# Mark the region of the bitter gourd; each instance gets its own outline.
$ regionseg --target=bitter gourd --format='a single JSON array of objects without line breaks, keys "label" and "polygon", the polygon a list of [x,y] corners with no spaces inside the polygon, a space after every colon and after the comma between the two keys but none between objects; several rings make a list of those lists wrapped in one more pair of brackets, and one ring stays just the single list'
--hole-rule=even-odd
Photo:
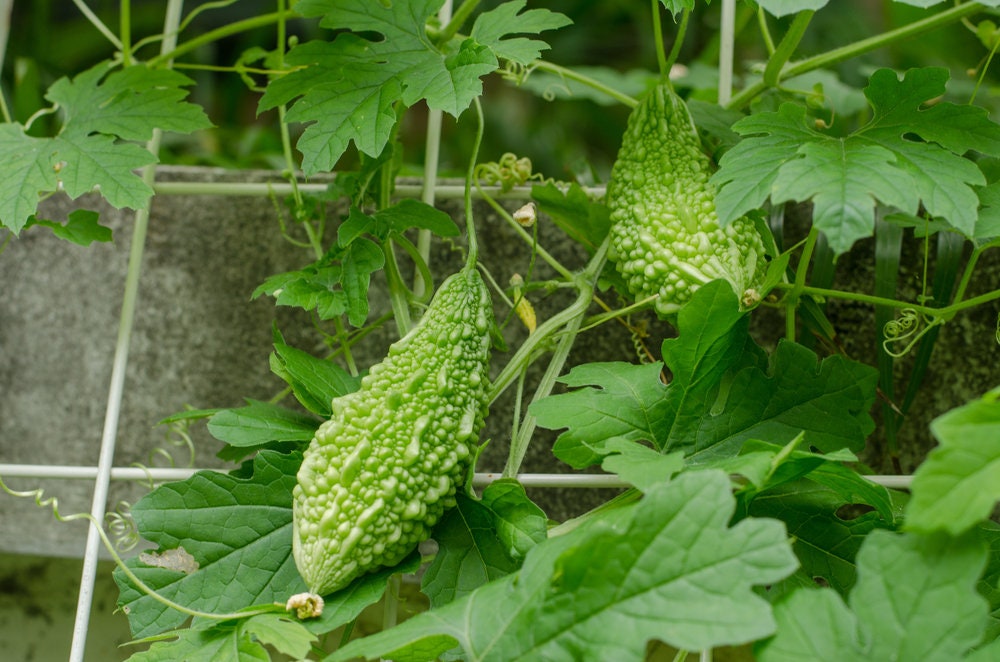
[{"label": "bitter gourd", "polygon": [[607,197],[611,220],[609,257],[625,281],[630,292],[638,301],[655,295],[654,308],[663,317],[677,312],[699,286],[719,278],[727,280],[745,305],[755,303],[755,287],[763,275],[766,262],[764,244],[752,221],[742,218],[720,228],[715,205],[715,190],[708,180],[712,173],[711,161],[702,150],[700,138],[685,103],[664,83],[654,88],[631,113],[608,186]]},{"label": "bitter gourd", "polygon": [[293,493],[293,553],[297,567],[312,593],[323,595],[335,591],[368,571],[398,564],[421,542],[446,510],[454,505],[456,488],[464,481],[487,410],[488,368],[494,320],[490,296],[479,272],[468,266],[442,283],[424,314],[411,331],[391,346],[385,359],[371,368],[356,392],[333,399],[332,417],[320,426],[305,453]]}]

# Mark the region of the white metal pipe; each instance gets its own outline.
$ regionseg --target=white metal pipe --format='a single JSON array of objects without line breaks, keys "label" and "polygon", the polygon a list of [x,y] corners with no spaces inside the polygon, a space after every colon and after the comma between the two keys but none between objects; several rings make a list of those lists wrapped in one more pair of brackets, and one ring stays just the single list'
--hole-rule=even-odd
[{"label": "white metal pipe", "polygon": [[[630,485],[613,474],[584,474],[524,473],[517,476],[518,481],[527,488],[624,488]],[[69,479],[93,479],[97,474],[97,467],[19,464],[0,464],[0,476],[42,479],[46,478]],[[197,471],[206,470],[221,471],[217,469],[114,467],[110,475],[112,480],[150,481],[157,483],[186,479]],[[912,479],[911,475],[866,475],[867,480],[892,489],[909,489]],[[476,472],[472,484],[481,487],[501,478],[501,472]]]},{"label": "white metal pipe", "polygon": [[[134,321],[149,212],[148,208],[136,212],[117,339],[114,356],[91,509],[92,521],[88,528],[69,662],[83,662],[90,621],[101,541],[96,523],[103,521],[105,515],[123,397],[126,371]],[[160,48],[163,54],[176,48],[177,32],[183,8],[183,0],[169,0],[166,7],[164,23],[164,38]],[[162,132],[154,129],[148,148],[154,155],[158,154]],[[148,166],[143,171],[143,180],[151,185],[155,177],[155,166]]]},{"label": "white metal pipe", "polygon": [[[161,181],[153,184],[153,189],[157,195],[208,195],[231,196],[285,196],[292,192],[292,185],[286,181],[262,182],[205,182]],[[514,187],[511,191],[504,192],[497,186],[482,186],[483,190],[495,199],[526,200],[530,199],[531,188],[527,186]],[[439,184],[434,189],[435,197],[439,199],[462,199],[464,195],[464,185],[452,184]],[[397,183],[394,189],[396,196],[404,198],[421,198],[425,187],[420,184]],[[305,181],[295,185],[300,192],[320,194],[327,190],[329,184]],[[605,186],[583,187],[587,194],[597,197],[604,196]],[[474,187],[472,194],[475,199],[481,196]]]}]

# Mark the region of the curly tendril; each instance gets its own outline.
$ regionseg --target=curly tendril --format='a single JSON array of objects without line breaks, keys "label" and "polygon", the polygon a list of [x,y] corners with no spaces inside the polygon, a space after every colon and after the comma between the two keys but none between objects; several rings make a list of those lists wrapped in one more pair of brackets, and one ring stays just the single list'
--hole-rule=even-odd
[{"label": "curly tendril", "polygon": [[141,540],[137,525],[131,513],[131,504],[126,501],[119,501],[114,511],[106,513],[105,521],[109,535],[113,541],[116,550],[120,553],[127,553],[136,547]]},{"label": "curly tendril", "polygon": [[[900,309],[900,317],[886,323],[883,328],[883,350],[890,356],[894,358],[901,358],[914,348],[923,336],[935,327],[944,323],[941,318],[918,313],[915,309],[909,308]],[[894,348],[903,345],[898,349]]]},{"label": "curly tendril", "polygon": [[10,489],[0,476],[0,489],[13,497],[33,499],[38,507],[50,509],[55,519],[62,523],[80,520],[85,520],[93,524],[105,548],[116,565],[137,589],[164,605],[187,615],[215,620],[229,620],[247,617],[265,613],[273,613],[275,609],[274,605],[263,605],[256,609],[248,609],[243,611],[217,614],[189,608],[173,601],[158,593],[139,578],[125,563],[104,529],[90,513],[76,513],[69,515],[62,515],[59,511],[57,497],[46,497],[42,488],[24,491]]}]

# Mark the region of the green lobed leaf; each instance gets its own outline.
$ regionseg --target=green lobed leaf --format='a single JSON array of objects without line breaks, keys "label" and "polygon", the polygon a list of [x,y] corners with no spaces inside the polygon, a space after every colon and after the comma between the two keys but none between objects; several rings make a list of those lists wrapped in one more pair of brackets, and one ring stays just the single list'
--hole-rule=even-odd
[{"label": "green lobed leaf", "polygon": [[666,387],[660,380],[661,363],[634,365],[621,362],[581,364],[559,379],[566,385],[578,389],[564,394],[551,395],[530,405],[529,410],[541,427],[549,429],[567,428],[556,440],[553,451],[558,458],[576,468],[582,468],[599,462],[608,451],[604,446],[608,439],[619,438],[635,441],[650,441],[658,448],[663,448],[666,441],[658,430],[657,422],[667,415],[669,404],[665,396]]},{"label": "green lobed leaf", "polygon": [[746,367],[734,375],[725,396],[713,405],[712,415],[701,418],[685,432],[685,438],[694,440],[688,457],[697,462],[716,457],[735,454],[747,439],[761,439],[778,444],[786,443],[804,431],[806,444],[824,453],[845,448],[855,451],[862,449],[867,435],[875,428],[869,412],[874,401],[878,373],[874,368],[836,355],[820,360],[812,351],[793,342],[783,340],[778,343],[766,369],[755,366]]},{"label": "green lobed leaf", "polygon": [[[158,546],[159,551],[182,548],[200,567],[189,574],[144,564],[139,558],[127,559],[126,564],[141,580],[165,597],[191,608],[216,613],[228,613],[253,605],[278,601],[284,603],[290,595],[308,590],[297,572],[291,551],[292,493],[301,455],[262,451],[253,459],[253,475],[248,479],[211,471],[200,471],[187,480],[161,485],[132,506],[132,514],[142,537]],[[133,636],[142,637],[157,634],[181,625],[188,617],[139,591],[119,569],[113,574],[120,590],[119,607],[126,611]]]},{"label": "green lobed leaf", "polygon": [[760,492],[797,479],[804,477],[829,489],[841,499],[843,504],[864,504],[872,507],[887,524],[893,524],[896,518],[892,502],[886,488],[866,478],[843,463],[857,463],[857,457],[845,449],[822,454],[780,447],[774,444],[757,440],[749,440],[743,445],[742,454],[767,453],[771,458],[768,475],[755,483],[755,488]]},{"label": "green lobed leaf", "polygon": [[317,639],[302,623],[289,616],[276,614],[262,614],[246,619],[241,625],[242,632],[249,637],[264,644],[272,647],[279,652],[296,659],[305,659],[311,649],[311,643]]},{"label": "green lobed leaf", "polygon": [[608,441],[605,447],[609,452],[604,458],[601,464],[603,470],[615,474],[644,493],[659,483],[668,480],[684,467],[683,453],[676,452],[665,455],[651,448],[620,438],[616,438]]},{"label": "green lobed leaf", "polygon": [[497,58],[509,60],[526,67],[540,57],[542,51],[550,48],[545,41],[523,37],[509,37],[514,34],[534,34],[563,27],[573,22],[564,15],[541,8],[523,11],[527,0],[511,0],[479,15],[474,22],[470,35],[476,42],[490,48]]},{"label": "green lobed leaf", "polygon": [[806,432],[805,443],[822,451],[859,450],[875,424],[868,413],[875,398],[876,370],[836,355],[821,361],[808,348],[782,340],[768,361],[747,333],[747,316],[740,312],[732,289],[720,280],[699,288],[677,317],[678,337],[663,342],[664,361],[673,378],[667,387],[660,380],[661,364],[638,366],[621,363],[584,364],[573,369],[562,381],[574,390],[532,403],[530,410],[544,429],[564,429],[554,444],[555,455],[577,469],[601,462],[608,440],[617,437],[635,441],[647,441],[660,451],[683,449],[696,464],[736,455],[746,440],[759,439],[781,445]]},{"label": "green lobed leaf", "polygon": [[801,565],[797,573],[804,582],[813,583],[817,579],[823,580],[834,590],[845,595],[857,581],[857,554],[866,537],[877,529],[892,528],[875,512],[869,512],[853,518],[839,515],[845,507],[850,507],[857,503],[855,499],[846,498],[832,489],[807,477],[773,486],[751,498],[747,511],[751,516],[776,518],[784,522],[792,539],[792,546]]},{"label": "green lobed leaf", "polygon": [[770,195],[772,186],[782,166],[795,157],[800,147],[823,137],[809,123],[804,106],[785,102],[774,112],[762,112],[751,115],[735,123],[731,128],[744,138],[729,150],[719,162],[719,169],[709,179],[717,188],[716,205],[720,223],[725,225],[762,206]]},{"label": "green lobed leaf", "polygon": [[798,589],[774,607],[779,629],[776,636],[758,645],[754,651],[762,662],[797,662],[804,659],[833,662],[848,659],[859,662],[879,662],[890,659],[929,662],[962,660],[969,649],[980,642],[986,623],[986,603],[973,589],[986,561],[985,549],[975,536],[952,538],[946,536],[900,535],[885,531],[875,531],[867,537],[858,555],[859,579],[848,600],[849,606],[831,589]]},{"label": "green lobed leaf", "polygon": [[651,489],[641,501],[619,509],[604,518],[593,518],[567,534],[543,542],[530,551],[520,572],[488,584],[446,606],[416,616],[394,628],[350,643],[326,659],[331,661],[382,656],[402,662],[433,659],[458,644],[470,659],[499,661],[521,659],[572,660],[577,659],[640,660],[645,658],[647,641],[659,639],[678,648],[695,650],[752,640],[769,635],[775,627],[767,603],[753,593],[750,586],[778,581],[796,566],[782,526],[775,521],[750,519],[728,527],[734,507],[727,476],[723,472],[692,472]]},{"label": "green lobed leaf", "polygon": [[148,650],[136,653],[127,658],[128,662],[175,662],[179,660],[211,660],[215,662],[267,662],[271,659],[266,648],[238,627],[229,625],[203,629],[186,629],[176,631],[171,639],[165,639],[154,642]]},{"label": "green lobed leaf", "polygon": [[247,398],[248,406],[232,409],[223,409],[212,415],[208,422],[208,431],[217,439],[233,446],[254,446],[268,442],[297,441],[311,441],[320,422],[317,418],[294,411],[278,405]]},{"label": "green lobed leaf", "polygon": [[[459,228],[453,219],[446,213],[418,200],[412,199],[403,199],[397,203],[377,211],[373,214],[373,218],[387,227],[388,231],[401,234],[411,229],[422,229],[427,230],[440,237],[454,237],[460,234]],[[376,235],[380,240],[389,237],[387,232],[386,236]]]},{"label": "green lobed leaf", "polygon": [[717,206],[723,224],[762,204],[770,195],[773,202],[813,200],[816,225],[826,233],[834,250],[843,252],[858,238],[870,235],[874,227],[874,199],[912,215],[921,203],[930,215],[941,218],[967,237],[976,237],[979,200],[973,187],[987,184],[982,172],[964,154],[972,150],[990,156],[1000,154],[1000,126],[989,120],[985,108],[942,102],[928,103],[943,95],[949,72],[942,68],[910,69],[901,80],[893,70],[876,70],[864,92],[873,112],[870,122],[843,139],[822,133],[809,126],[804,107],[784,103],[777,112],[758,113],[736,123],[733,128],[745,138],[723,157],[713,180],[719,188]]},{"label": "green lobed leaf", "polygon": [[436,608],[469,594],[482,585],[513,572],[519,565],[508,555],[506,547],[498,537],[492,511],[479,501],[459,492],[456,496],[457,506],[449,510],[434,528],[433,537],[438,544],[438,551],[424,573],[421,583],[421,590],[429,599],[432,608]]},{"label": "green lobed leaf", "polygon": [[[332,169],[351,141],[365,154],[378,156],[387,143],[397,120],[394,105],[400,101],[408,107],[424,99],[430,108],[442,110],[456,117],[482,92],[481,76],[494,71],[499,63],[490,49],[470,39],[438,49],[426,35],[425,24],[439,9],[444,0],[419,0],[403,3],[373,3],[366,0],[299,0],[294,10],[304,17],[321,17],[320,26],[343,31],[332,41],[313,41],[290,49],[285,61],[297,69],[271,82],[260,101],[261,111],[296,100],[287,114],[288,121],[308,124],[298,143],[306,174]],[[377,34],[372,40],[360,36]]]},{"label": "green lobed leaf", "polygon": [[341,284],[347,297],[348,306],[347,313],[350,324],[357,328],[362,328],[367,320],[369,311],[368,296],[371,274],[381,269],[385,263],[385,256],[380,247],[371,241],[359,240],[353,242],[345,249],[341,259],[342,265]]},{"label": "green lobed leaf", "polygon": [[113,135],[129,141],[148,141],[156,128],[166,131],[188,133],[211,127],[211,123],[200,106],[183,101],[189,94],[183,88],[194,84],[193,80],[173,69],[153,69],[140,64],[109,72],[111,65],[105,61],[79,74],[72,79],[61,78],[49,88],[45,98],[60,106],[66,117],[62,134],[73,134],[84,136],[93,133]]},{"label": "green lobed leaf", "polygon": [[956,535],[971,528],[989,516],[1000,497],[1000,387],[988,393],[980,399],[941,415],[931,423],[931,430],[941,445],[932,450],[914,474],[911,490],[912,496],[906,511],[906,525],[909,529],[925,532],[943,530]]},{"label": "green lobed leaf", "polygon": [[894,172],[895,157],[892,152],[879,146],[833,139],[822,142],[807,143],[797,151],[801,157],[788,162],[779,172],[772,186],[771,199],[775,205],[799,199],[800,191],[806,188],[812,192],[813,213],[812,224],[824,233],[831,247],[838,254],[846,252],[856,241],[872,234],[875,207],[878,201],[906,210],[915,210],[918,202],[912,195],[913,184],[905,173]]},{"label": "green lobed leaf", "polygon": [[38,219],[32,216],[24,227],[36,226],[42,226],[50,228],[55,236],[82,246],[87,246],[95,242],[112,242],[112,230],[99,222],[99,214],[94,211],[82,209],[75,209],[69,213],[65,224],[48,220]]},{"label": "green lobed leaf", "polygon": [[0,152],[5,155],[5,175],[0,185],[0,222],[17,235],[35,211],[41,194],[63,189],[72,199],[96,189],[115,208],[145,209],[152,191],[135,171],[156,161],[153,154],[131,141],[149,140],[155,128],[171,131],[189,132],[211,126],[202,109],[183,100],[188,94],[182,87],[192,84],[191,80],[176,71],[153,69],[139,65],[111,72],[110,63],[101,63],[71,79],[61,78],[49,88],[46,98],[59,106],[65,119],[57,136],[40,138],[27,136],[22,125],[11,123],[0,125]]}]

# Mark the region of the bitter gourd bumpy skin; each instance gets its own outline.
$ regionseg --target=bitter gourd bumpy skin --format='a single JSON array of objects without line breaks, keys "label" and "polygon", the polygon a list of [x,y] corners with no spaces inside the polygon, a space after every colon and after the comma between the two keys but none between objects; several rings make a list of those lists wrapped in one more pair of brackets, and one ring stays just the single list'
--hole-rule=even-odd
[{"label": "bitter gourd bumpy skin", "polygon": [[612,220],[609,256],[637,301],[656,295],[654,306],[660,317],[676,313],[698,287],[718,278],[727,280],[745,306],[760,299],[754,290],[766,271],[765,247],[752,221],[742,218],[720,228],[715,203],[715,188],[708,183],[713,170],[711,161],[702,150],[700,138],[685,103],[664,83],[653,89],[631,113],[616,162],[613,167],[607,195]]},{"label": "bitter gourd bumpy skin", "polygon": [[321,425],[304,455],[293,494],[293,553],[299,571],[313,593],[324,595],[342,588],[364,573],[400,563],[426,537],[445,511],[455,505],[456,488],[464,483],[488,406],[488,367],[494,321],[490,295],[477,269],[468,267],[444,281],[416,327],[389,348],[387,357],[363,378],[359,391],[334,399],[332,418]]}]

